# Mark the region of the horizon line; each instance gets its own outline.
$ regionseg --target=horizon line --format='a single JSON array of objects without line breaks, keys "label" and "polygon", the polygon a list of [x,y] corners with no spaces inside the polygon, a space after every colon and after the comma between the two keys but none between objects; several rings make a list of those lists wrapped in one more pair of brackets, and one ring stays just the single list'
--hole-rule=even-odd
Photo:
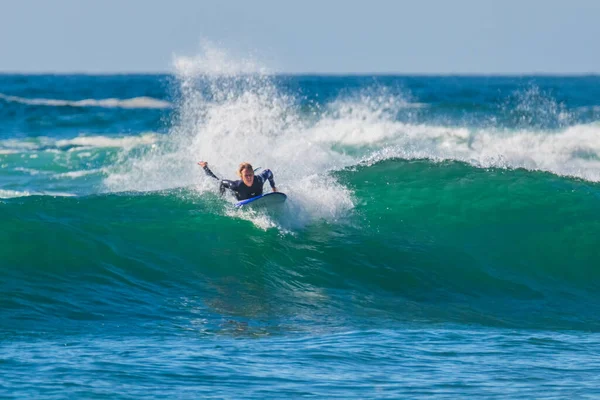
[{"label": "horizon line", "polygon": [[[358,77],[365,76],[407,76],[438,77],[442,76],[453,77],[511,77],[534,76],[579,77],[600,76],[600,72],[349,72],[345,71],[341,72],[279,72],[273,72],[261,73],[262,75],[285,76],[322,76],[341,77],[354,76]],[[47,76],[51,75],[62,76],[110,76],[129,75],[146,76],[167,75],[174,76],[178,73],[171,71],[108,71],[104,72],[96,71],[12,71],[4,71],[0,70],[0,75],[39,76]],[[250,72],[246,73],[240,73],[235,75],[247,75],[258,74],[255,72]]]}]

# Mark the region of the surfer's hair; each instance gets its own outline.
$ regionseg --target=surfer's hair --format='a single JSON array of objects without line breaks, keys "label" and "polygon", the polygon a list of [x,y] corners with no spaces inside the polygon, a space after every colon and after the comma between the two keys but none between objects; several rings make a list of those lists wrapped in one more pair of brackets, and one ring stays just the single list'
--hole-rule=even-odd
[{"label": "surfer's hair", "polygon": [[251,164],[247,162],[242,162],[239,166],[237,170],[237,174],[241,177],[244,170],[249,169],[252,171],[254,171],[254,170]]}]

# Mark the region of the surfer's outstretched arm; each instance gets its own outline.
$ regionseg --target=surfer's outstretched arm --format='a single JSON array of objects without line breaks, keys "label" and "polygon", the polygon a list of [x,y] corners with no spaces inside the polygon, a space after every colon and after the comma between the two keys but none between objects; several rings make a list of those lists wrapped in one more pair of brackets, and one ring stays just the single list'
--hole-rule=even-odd
[{"label": "surfer's outstretched arm", "polygon": [[230,189],[234,191],[235,193],[236,187],[235,182],[233,181],[224,179],[222,180],[218,177],[209,169],[208,164],[208,163],[204,161],[201,161],[197,163],[202,167],[204,171],[208,176],[220,181],[219,189],[220,195],[224,195],[226,189]]},{"label": "surfer's outstretched arm", "polygon": [[215,179],[220,180],[208,167],[208,163],[204,161],[197,162],[199,163],[197,164],[201,166],[206,174],[207,175]]}]

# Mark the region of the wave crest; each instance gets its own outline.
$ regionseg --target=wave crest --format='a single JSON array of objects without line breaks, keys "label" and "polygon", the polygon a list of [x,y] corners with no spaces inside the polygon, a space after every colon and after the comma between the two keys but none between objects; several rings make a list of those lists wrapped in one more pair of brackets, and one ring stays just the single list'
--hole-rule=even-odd
[{"label": "wave crest", "polygon": [[135,109],[164,109],[171,108],[172,104],[166,101],[144,96],[127,99],[118,99],[114,98],[104,99],[87,99],[74,101],[57,99],[35,98],[27,98],[7,95],[0,93],[0,100],[28,105],[56,107],[91,107],[112,108]]}]

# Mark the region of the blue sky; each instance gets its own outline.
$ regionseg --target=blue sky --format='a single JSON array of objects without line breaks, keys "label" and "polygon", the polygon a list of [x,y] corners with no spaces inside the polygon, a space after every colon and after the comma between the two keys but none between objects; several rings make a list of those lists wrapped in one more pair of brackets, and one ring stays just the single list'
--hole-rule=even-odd
[{"label": "blue sky", "polygon": [[0,72],[85,72],[89,73],[136,72],[167,72],[172,70],[174,56],[195,56],[200,52],[200,42],[208,41],[218,48],[241,57],[250,55],[270,69],[285,73],[396,73],[441,74],[600,73],[600,0],[545,1],[537,0],[371,1],[304,0],[300,1],[268,0],[227,1],[173,0],[169,1],[137,0],[0,0]]}]

